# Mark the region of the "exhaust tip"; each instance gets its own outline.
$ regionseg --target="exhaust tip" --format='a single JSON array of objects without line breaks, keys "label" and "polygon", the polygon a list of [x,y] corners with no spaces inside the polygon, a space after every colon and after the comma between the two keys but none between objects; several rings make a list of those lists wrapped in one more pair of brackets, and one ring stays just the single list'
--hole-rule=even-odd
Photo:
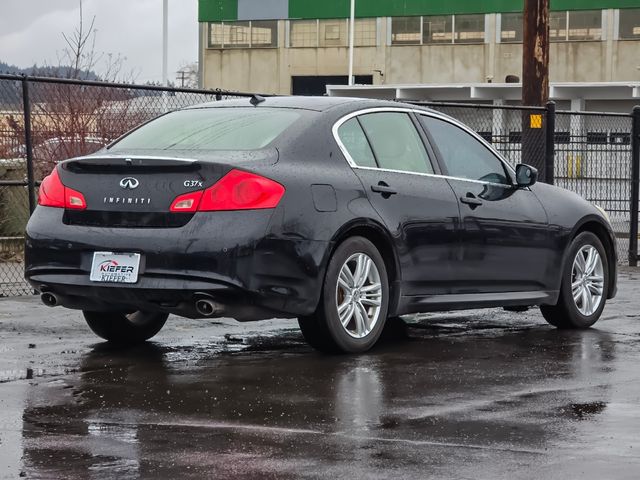
[{"label": "exhaust tip", "polygon": [[50,307],[54,307],[58,305],[59,301],[55,294],[48,292],[46,292],[41,294],[41,300],[43,304]]},{"label": "exhaust tip", "polygon": [[196,311],[201,315],[206,316],[204,317],[209,317],[215,314],[218,309],[217,304],[210,300],[206,299],[198,299],[195,304]]}]

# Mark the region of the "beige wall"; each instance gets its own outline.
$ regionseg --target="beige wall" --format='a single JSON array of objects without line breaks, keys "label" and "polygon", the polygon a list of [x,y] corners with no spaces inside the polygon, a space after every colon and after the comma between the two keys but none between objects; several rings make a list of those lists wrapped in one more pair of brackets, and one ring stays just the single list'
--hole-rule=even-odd
[{"label": "beige wall", "polygon": [[[373,75],[374,83],[401,84],[426,83],[456,83],[485,82],[489,76],[496,82],[503,82],[507,75],[521,75],[522,44],[495,43],[495,16],[489,15],[487,19],[487,34],[489,42],[484,44],[460,45],[387,46],[386,21],[379,22],[381,26],[379,37],[382,41],[378,47],[362,47],[355,50],[354,75]],[[298,75],[348,75],[348,49],[343,47],[323,48],[279,48],[275,49],[205,49],[203,53],[203,87],[230,90],[285,94],[291,93],[291,77]],[[640,81],[640,41],[614,41],[610,39],[604,41],[566,42],[552,43],[550,53],[550,81],[562,82]],[[280,35],[279,44],[285,45],[286,21],[281,21],[279,28]],[[383,70],[384,77],[374,74],[373,70]],[[205,37],[201,45],[207,45]],[[203,37],[207,33],[203,27]]]},{"label": "beige wall", "polygon": [[614,43],[612,58],[613,68],[612,74],[615,80],[624,81],[640,81],[640,44],[636,41],[619,41]]},{"label": "beige wall", "polygon": [[[593,82],[610,81],[614,78],[607,78],[606,57],[607,49],[606,42],[560,42],[550,44],[550,80],[556,82]],[[495,82],[503,81],[506,75],[511,74],[521,76],[522,44],[496,44],[495,73]],[[638,42],[631,42],[636,43],[636,47],[640,49]],[[621,78],[618,80],[631,80]]]}]

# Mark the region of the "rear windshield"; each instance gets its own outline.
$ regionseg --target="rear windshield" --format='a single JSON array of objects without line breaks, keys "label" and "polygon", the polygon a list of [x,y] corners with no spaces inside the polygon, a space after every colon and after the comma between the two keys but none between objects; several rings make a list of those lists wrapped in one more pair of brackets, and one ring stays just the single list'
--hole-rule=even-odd
[{"label": "rear windshield", "polygon": [[136,130],[111,147],[112,150],[147,149],[174,150],[254,150],[263,148],[269,144],[299,118],[300,114],[294,110],[254,107],[238,107],[236,108],[210,108],[183,110],[170,113],[156,119]]}]

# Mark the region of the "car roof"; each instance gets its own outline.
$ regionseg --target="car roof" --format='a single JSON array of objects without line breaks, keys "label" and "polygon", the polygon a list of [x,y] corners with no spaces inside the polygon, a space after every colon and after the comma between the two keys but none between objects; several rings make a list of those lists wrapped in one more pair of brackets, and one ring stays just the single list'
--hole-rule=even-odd
[{"label": "car roof", "polygon": [[[349,97],[307,96],[275,96],[271,97],[265,97],[263,102],[259,103],[256,108],[264,107],[283,108],[289,108],[311,110],[322,112],[331,109],[331,108],[350,105],[355,109],[359,108],[393,106],[402,106],[402,104],[392,101],[377,100]],[[230,100],[224,100],[205,103],[186,108],[188,109],[207,108],[242,107],[248,107],[253,105],[250,102],[250,97]]]}]

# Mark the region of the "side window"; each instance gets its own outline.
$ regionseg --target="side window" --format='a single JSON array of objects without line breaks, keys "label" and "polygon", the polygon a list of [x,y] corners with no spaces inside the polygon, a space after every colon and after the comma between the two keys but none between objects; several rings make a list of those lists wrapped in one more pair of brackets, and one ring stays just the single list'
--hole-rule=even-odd
[{"label": "side window", "polygon": [[409,115],[401,112],[382,112],[361,115],[358,118],[368,138],[380,168],[419,173],[430,173],[434,172],[424,145]]},{"label": "side window", "polygon": [[433,137],[436,146],[440,152],[448,175],[454,177],[507,185],[511,184],[503,163],[484,145],[471,135],[460,128],[448,122],[425,115],[420,115],[420,120]]},{"label": "side window", "polygon": [[375,159],[368,141],[357,119],[352,118],[341,125],[338,130],[338,136],[353,160],[358,166],[369,167],[377,167]]}]

